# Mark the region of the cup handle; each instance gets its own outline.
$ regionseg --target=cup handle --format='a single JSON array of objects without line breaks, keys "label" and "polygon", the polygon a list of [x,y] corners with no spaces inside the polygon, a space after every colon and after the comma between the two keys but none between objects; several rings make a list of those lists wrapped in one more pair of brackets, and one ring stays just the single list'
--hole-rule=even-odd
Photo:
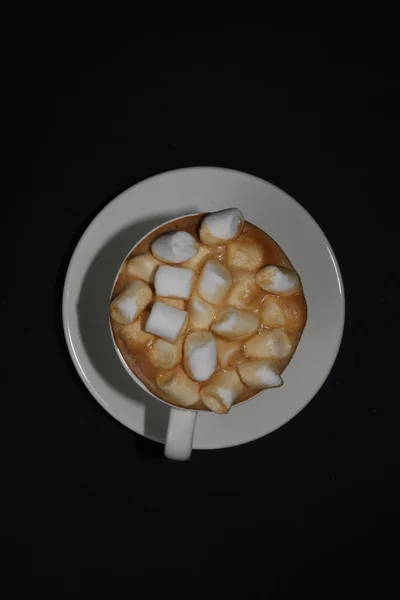
[{"label": "cup handle", "polygon": [[192,445],[197,414],[196,411],[182,410],[171,408],[170,413],[164,453],[166,457],[170,459],[184,461],[190,458],[192,450]]}]

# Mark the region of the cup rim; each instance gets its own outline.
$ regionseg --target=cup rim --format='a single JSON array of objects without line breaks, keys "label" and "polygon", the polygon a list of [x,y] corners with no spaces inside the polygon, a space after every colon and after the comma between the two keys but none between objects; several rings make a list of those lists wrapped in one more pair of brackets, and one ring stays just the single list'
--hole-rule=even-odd
[{"label": "cup rim", "polygon": [[[147,388],[147,387],[135,374],[129,367],[116,343],[112,328],[110,314],[108,319],[111,338],[118,357],[127,372],[138,385],[151,396],[158,400],[170,408],[199,414],[212,412],[213,411],[206,410],[194,409],[182,407],[168,402],[157,396]],[[111,300],[113,290],[121,270],[128,256],[134,251],[136,247],[150,235],[162,227],[181,219],[194,216],[198,216],[205,213],[201,212],[197,212],[184,215],[170,219],[160,224],[149,231],[137,242],[133,245],[131,249],[127,252],[118,269],[111,288],[110,299]],[[238,404],[233,404],[230,410],[231,410],[237,406],[241,406],[251,401],[265,391],[265,389],[260,389],[257,393]]]}]

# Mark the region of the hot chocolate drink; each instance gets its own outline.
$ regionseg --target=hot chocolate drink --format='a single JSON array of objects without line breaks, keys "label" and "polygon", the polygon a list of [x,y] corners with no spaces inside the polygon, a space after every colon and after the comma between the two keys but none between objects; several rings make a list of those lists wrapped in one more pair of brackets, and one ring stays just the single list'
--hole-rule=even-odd
[{"label": "hot chocolate drink", "polygon": [[252,224],[246,222],[238,208],[179,218],[149,234],[131,253],[122,265],[112,292],[110,307],[110,320],[114,339],[127,365],[152,393],[173,405],[193,409],[227,413],[233,405],[249,399],[263,389],[282,385],[282,374],[294,354],[306,323],[307,309],[300,278],[284,252],[270,236]]}]

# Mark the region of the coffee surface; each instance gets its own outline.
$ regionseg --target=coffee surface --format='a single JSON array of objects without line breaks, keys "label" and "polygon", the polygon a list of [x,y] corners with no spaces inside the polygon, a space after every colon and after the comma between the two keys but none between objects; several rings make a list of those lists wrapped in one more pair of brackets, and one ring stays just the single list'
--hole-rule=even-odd
[{"label": "coffee surface", "polygon": [[[152,346],[157,338],[149,334],[147,339],[137,341],[124,335],[125,326],[110,320],[115,342],[128,366],[147,388],[158,397],[170,403],[171,399],[156,386],[156,376],[164,371],[152,364],[150,357]],[[128,272],[127,262],[134,257],[149,251],[153,240],[165,233],[181,230],[189,232],[200,244],[198,228],[204,214],[178,219],[159,228],[144,239],[125,260],[120,270],[112,292],[111,301],[134,279]],[[290,261],[278,244],[267,234],[251,223],[245,222],[243,231],[234,242],[243,242],[254,248],[259,247],[262,251],[262,263],[260,268],[266,265],[274,265],[294,270]],[[290,296],[290,301],[294,310],[297,314],[299,326],[293,331],[287,331],[291,344],[291,352],[286,358],[275,360],[278,372],[282,373],[290,361],[300,340],[307,319],[307,306],[301,285],[300,289]],[[209,246],[209,252],[196,267],[192,290],[195,290],[196,280],[205,262],[211,258],[217,259],[226,265],[226,250],[227,246]],[[263,303],[267,297],[272,295],[257,287],[252,291],[248,309],[257,314],[262,310]],[[247,355],[245,347],[246,339],[240,342],[241,349],[231,361],[229,368],[234,369]],[[247,400],[261,391],[245,385],[242,392],[235,402],[236,404]],[[174,304],[174,300],[158,298],[154,295],[152,302],[139,317],[143,330],[153,302],[159,300]],[[246,267],[245,261],[240,269],[230,269],[234,283]],[[228,306],[234,306],[230,300],[231,293],[218,307],[218,310]],[[200,399],[191,409],[209,410]],[[179,307],[187,310],[188,301],[175,300]],[[183,338],[192,331],[190,321],[183,333]],[[259,330],[270,329],[261,324]],[[206,381],[199,384],[201,388],[207,385]],[[175,266],[186,267],[186,262]],[[183,355],[179,366],[183,367]],[[223,339],[215,335],[216,340]],[[243,309],[243,305],[237,307]],[[222,369],[218,365],[217,370]]]}]

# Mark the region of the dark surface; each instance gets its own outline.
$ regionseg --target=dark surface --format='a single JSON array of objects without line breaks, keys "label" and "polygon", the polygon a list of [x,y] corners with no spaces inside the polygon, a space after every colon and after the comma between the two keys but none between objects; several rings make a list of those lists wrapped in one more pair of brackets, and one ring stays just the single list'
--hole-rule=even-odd
[{"label": "dark surface", "polygon": [[[189,18],[181,33],[172,33],[162,20],[73,19],[63,16],[26,22],[16,36],[17,72],[16,135],[20,198],[33,207],[34,259],[36,282],[32,313],[32,402],[29,509],[15,517],[12,539],[18,573],[31,576],[58,577],[73,591],[84,574],[102,586],[108,577],[144,577],[150,591],[155,584],[187,590],[173,579],[185,568],[193,575],[190,592],[205,582],[209,594],[214,589],[208,579],[217,572],[223,585],[244,586],[246,595],[302,587],[319,590],[323,598],[333,589],[346,590],[348,585],[363,594],[391,580],[396,558],[398,450],[396,387],[390,389],[398,360],[390,355],[391,326],[398,326],[398,274],[390,262],[397,246],[399,225],[392,208],[398,198],[399,81],[396,66],[397,39],[385,33],[315,29],[313,33],[266,32],[263,25],[217,22],[207,27]],[[180,166],[215,165],[247,171],[272,182],[296,198],[315,218],[330,240],[342,269],[348,310],[343,344],[336,363],[325,385],[304,411],[284,427],[265,438],[238,448],[194,453],[190,463],[180,464],[163,459],[161,446],[139,437],[112,419],[87,392],[69,359],[61,327],[61,294],[66,269],[75,244],[95,214],[119,192],[150,175]]]}]

